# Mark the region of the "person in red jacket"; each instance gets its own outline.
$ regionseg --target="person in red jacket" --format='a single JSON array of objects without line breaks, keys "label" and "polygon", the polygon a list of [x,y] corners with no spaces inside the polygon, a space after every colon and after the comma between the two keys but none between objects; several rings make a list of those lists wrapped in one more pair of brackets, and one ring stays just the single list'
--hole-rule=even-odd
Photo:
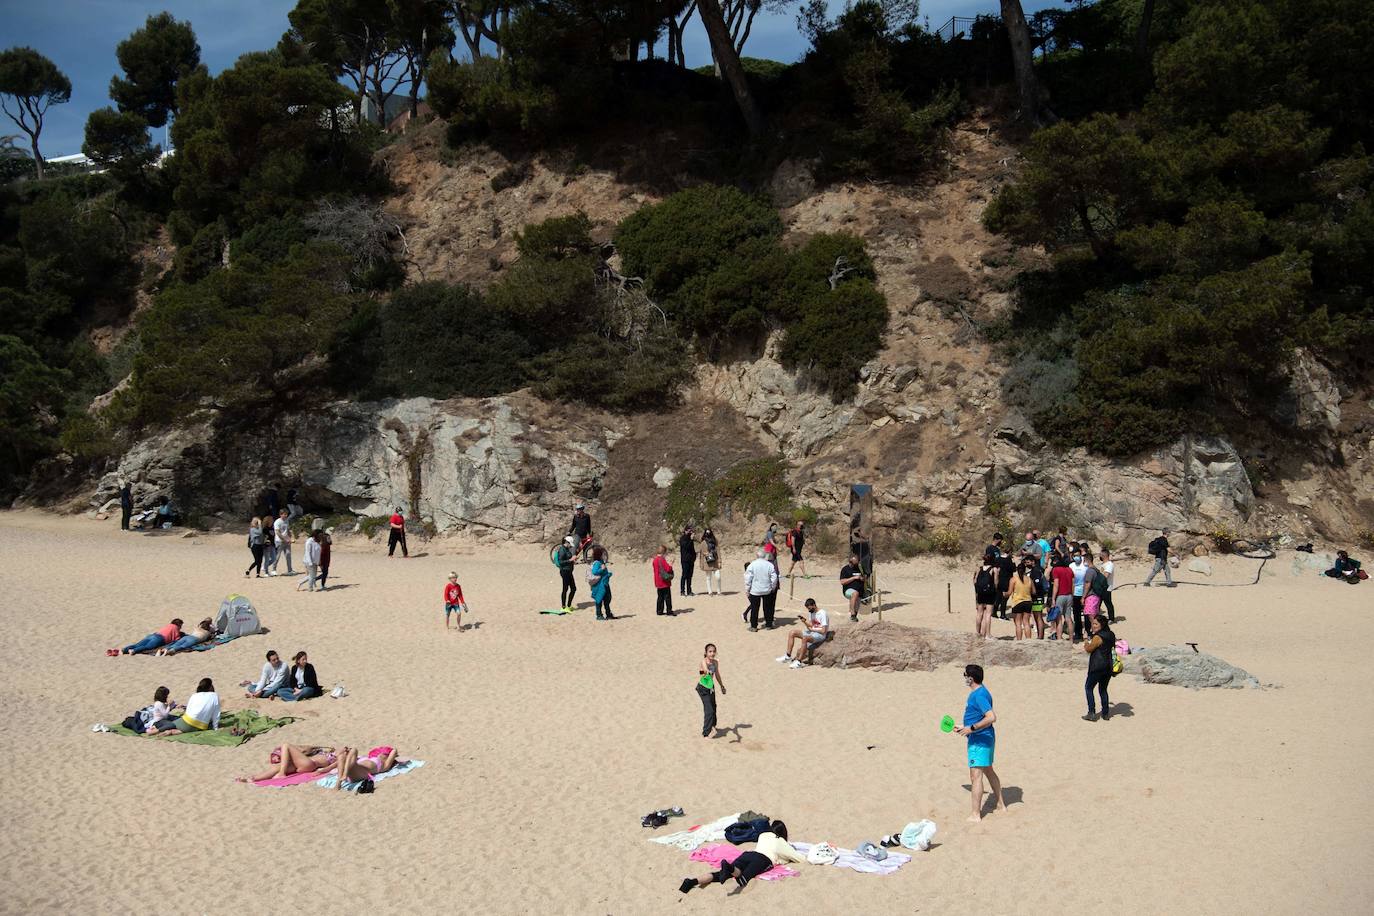
[{"label": "person in red jacket", "polygon": [[449,630],[449,618],[451,614],[457,613],[457,628],[460,633],[463,628],[461,618],[463,612],[467,610],[461,587],[458,583],[458,575],[456,571],[451,572],[444,590],[445,629]]},{"label": "person in red jacket", "polygon": [[676,616],[672,607],[671,592],[672,581],[674,576],[674,569],[665,556],[667,545],[661,545],[651,564],[653,582],[657,592],[656,615]]}]

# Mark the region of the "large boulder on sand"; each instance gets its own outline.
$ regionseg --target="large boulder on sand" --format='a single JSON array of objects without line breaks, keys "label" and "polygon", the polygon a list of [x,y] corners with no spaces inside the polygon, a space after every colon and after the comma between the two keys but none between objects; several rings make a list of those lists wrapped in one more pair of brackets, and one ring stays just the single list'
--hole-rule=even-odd
[{"label": "large boulder on sand", "polygon": [[1132,670],[1149,683],[1168,684],[1193,688],[1215,687],[1228,688],[1251,688],[1260,686],[1258,680],[1244,670],[1206,653],[1195,652],[1191,647],[1165,646],[1134,651],[1129,657],[1128,670]]},{"label": "large boulder on sand", "polygon": [[969,633],[910,627],[895,623],[867,620],[837,631],[834,638],[815,652],[815,664],[825,667],[862,667],[897,671],[910,670],[930,671],[945,665],[975,663],[991,668],[999,666],[1031,667],[1039,670],[1084,667],[1083,654],[1070,652],[1067,645],[1056,642],[983,640]]}]

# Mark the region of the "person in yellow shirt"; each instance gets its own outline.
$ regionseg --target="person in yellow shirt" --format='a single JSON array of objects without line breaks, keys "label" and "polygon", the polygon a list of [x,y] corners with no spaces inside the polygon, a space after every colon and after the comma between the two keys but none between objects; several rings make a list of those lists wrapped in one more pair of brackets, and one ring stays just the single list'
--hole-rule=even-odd
[{"label": "person in yellow shirt", "polygon": [[1016,641],[1031,638],[1032,616],[1034,593],[1034,581],[1031,575],[1032,560],[1028,557],[1023,559],[1009,580],[1006,588],[1007,604],[1011,612],[1014,623]]}]

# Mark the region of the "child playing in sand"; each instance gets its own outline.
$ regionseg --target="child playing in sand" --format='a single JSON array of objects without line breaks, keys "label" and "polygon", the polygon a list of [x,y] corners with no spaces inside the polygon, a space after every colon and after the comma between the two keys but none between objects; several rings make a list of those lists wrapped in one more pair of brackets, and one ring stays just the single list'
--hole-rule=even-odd
[{"label": "child playing in sand", "polygon": [[458,583],[458,575],[455,571],[450,573],[444,592],[445,628],[449,629],[449,616],[456,612],[458,616],[458,623],[457,628],[460,633],[463,628],[461,620],[463,612],[467,610],[461,587]]}]

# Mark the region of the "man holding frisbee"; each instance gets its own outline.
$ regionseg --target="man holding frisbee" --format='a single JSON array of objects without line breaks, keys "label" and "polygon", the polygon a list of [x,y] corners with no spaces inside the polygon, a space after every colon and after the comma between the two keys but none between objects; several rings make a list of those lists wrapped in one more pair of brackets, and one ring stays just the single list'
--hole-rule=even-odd
[{"label": "man holding frisbee", "polygon": [[967,754],[971,785],[972,811],[969,821],[978,823],[982,818],[983,784],[985,775],[996,802],[995,809],[1006,811],[1000,780],[993,768],[995,744],[994,724],[996,720],[991,694],[983,685],[984,672],[981,666],[970,664],[965,667],[964,681],[969,691],[962,727],[954,729],[953,733],[967,738]]}]

